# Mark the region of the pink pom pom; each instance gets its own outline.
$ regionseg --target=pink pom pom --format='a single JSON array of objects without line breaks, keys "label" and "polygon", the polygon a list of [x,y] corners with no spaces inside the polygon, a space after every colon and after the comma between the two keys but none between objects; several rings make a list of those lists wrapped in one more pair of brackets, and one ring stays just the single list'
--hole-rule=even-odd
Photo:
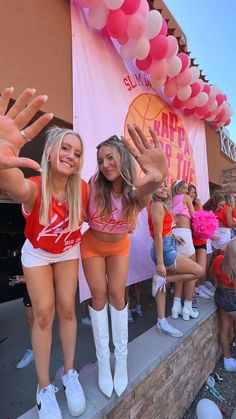
[{"label": "pink pom pom", "polygon": [[213,211],[205,211],[201,210],[203,211],[196,211],[192,216],[192,227],[193,237],[196,239],[202,240],[206,240],[214,236],[216,229],[217,231],[218,225],[218,221]]}]

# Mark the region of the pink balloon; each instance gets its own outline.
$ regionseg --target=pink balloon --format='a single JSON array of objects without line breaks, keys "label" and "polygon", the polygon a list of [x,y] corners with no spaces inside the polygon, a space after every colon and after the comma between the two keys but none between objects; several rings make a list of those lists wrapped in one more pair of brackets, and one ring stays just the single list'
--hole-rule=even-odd
[{"label": "pink balloon", "polygon": [[184,109],[183,111],[183,115],[188,116],[190,116],[194,114],[195,113],[195,109],[197,108],[194,108],[190,109]]},{"label": "pink balloon", "polygon": [[91,8],[95,7],[99,4],[101,0],[79,0],[79,4],[83,7]]},{"label": "pink balloon", "polygon": [[117,38],[117,41],[122,45],[128,44],[127,43],[129,40],[129,38],[127,34],[126,34],[122,35],[123,36]]},{"label": "pink balloon", "polygon": [[[124,1],[125,0],[104,0],[105,5],[110,9],[112,10],[116,10],[120,8],[122,5]],[[100,1],[102,0],[98,0]]]},{"label": "pink balloon", "polygon": [[149,5],[147,1],[148,0],[141,0],[140,5],[137,10],[138,13],[143,14],[141,15],[145,17],[149,11]]},{"label": "pink balloon", "polygon": [[190,84],[191,80],[191,74],[189,70],[190,69],[186,69],[185,71],[179,73],[179,74],[176,79],[178,86],[186,86]]},{"label": "pink balloon", "polygon": [[182,63],[179,57],[175,56],[174,56],[168,60],[167,65],[167,74],[169,77],[173,77],[177,76],[180,72],[182,64]]},{"label": "pink balloon", "polygon": [[150,43],[148,39],[143,36],[136,41],[134,45],[134,55],[136,59],[142,60],[146,58],[149,55],[150,51]]},{"label": "pink balloon", "polygon": [[222,108],[216,116],[216,119],[220,122],[223,118],[225,114],[225,110],[223,109]]},{"label": "pink balloon", "polygon": [[200,92],[198,96],[197,97],[197,105],[200,107],[205,105],[208,101],[208,94],[204,92]]},{"label": "pink balloon", "polygon": [[119,38],[125,35],[126,34],[127,24],[128,22],[127,17],[124,12],[120,9],[119,10],[111,11],[110,12],[108,16],[106,28],[110,36],[114,38]]},{"label": "pink balloon", "polygon": [[148,39],[152,39],[156,37],[159,33],[161,29],[162,23],[162,17],[158,10],[150,10],[145,17],[145,35]]},{"label": "pink balloon", "polygon": [[150,68],[149,71],[153,79],[162,78],[166,77],[167,64],[167,60],[163,59],[161,60],[153,60]]},{"label": "pink balloon", "polygon": [[151,84],[154,89],[156,89],[163,86],[164,84],[165,86],[166,78],[167,77],[163,77],[163,78],[152,79],[151,77]]},{"label": "pink balloon", "polygon": [[191,97],[195,97],[196,96],[200,93],[201,89],[200,83],[197,81],[191,84],[192,92]]},{"label": "pink balloon", "polygon": [[208,94],[209,96],[210,92],[210,86],[206,83],[204,83],[204,87],[203,87],[202,91]]},{"label": "pink balloon", "polygon": [[182,64],[181,72],[185,71],[188,67],[189,69],[190,63],[190,57],[185,53],[179,53],[178,56],[181,60]]},{"label": "pink balloon", "polygon": [[219,106],[224,102],[225,98],[224,96],[226,96],[224,94],[220,93],[219,92],[216,96],[216,100]]},{"label": "pink balloon", "polygon": [[185,101],[183,101],[179,100],[177,96],[175,96],[173,100],[173,107],[176,107],[174,108],[179,109],[184,108],[185,104]]},{"label": "pink balloon", "polygon": [[196,107],[197,103],[197,98],[195,97],[190,97],[185,103],[185,107],[188,109],[192,109]]},{"label": "pink balloon", "polygon": [[162,19],[162,26],[160,31],[159,34],[160,35],[166,36],[168,31],[168,28],[166,20],[163,18]]},{"label": "pink balloon", "polygon": [[200,70],[197,68],[199,67],[193,66],[189,68],[190,73],[191,71],[192,80],[191,78],[192,83],[196,82],[199,78],[200,74]]},{"label": "pink balloon", "polygon": [[142,35],[144,32],[144,25],[145,27],[144,19],[142,15],[138,13],[134,13],[136,14],[131,15],[129,19],[128,20],[127,33],[129,38],[132,39],[139,39]]},{"label": "pink balloon", "polygon": [[136,65],[139,70],[144,71],[146,70],[151,66],[152,62],[152,58],[150,54],[143,60],[140,60],[136,59]]},{"label": "pink balloon", "polygon": [[178,99],[182,100],[180,101],[185,101],[189,99],[191,95],[191,87],[189,86],[183,86],[178,89],[177,95]]},{"label": "pink balloon", "polygon": [[177,93],[177,86],[176,79],[174,78],[169,78],[164,88],[164,92],[165,96],[170,97],[172,97],[176,95]]},{"label": "pink balloon", "polygon": [[150,40],[150,47],[151,55],[153,59],[159,60],[165,57],[167,50],[168,46],[168,42],[166,37],[162,35],[159,35],[154,38]]},{"label": "pink balloon", "polygon": [[231,123],[231,119],[229,118],[224,124],[224,126],[226,126],[230,124]]},{"label": "pink balloon", "polygon": [[208,112],[208,104],[205,105],[200,107],[197,107],[196,111],[195,112],[196,115],[202,117],[200,116],[205,116]]},{"label": "pink balloon", "polygon": [[133,1],[128,0],[124,0],[124,2],[121,8],[124,12],[125,14],[130,15],[134,14],[140,6],[141,0],[131,0]]},{"label": "pink balloon", "polygon": [[90,9],[88,15],[88,20],[91,26],[96,29],[99,30],[101,30],[105,26],[107,22],[107,18],[109,13],[109,9],[102,3],[95,7]]},{"label": "pink balloon", "polygon": [[178,50],[178,43],[176,37],[175,37],[171,35],[169,36],[167,36],[168,47],[167,50],[165,57],[166,58],[168,59],[177,54]]}]

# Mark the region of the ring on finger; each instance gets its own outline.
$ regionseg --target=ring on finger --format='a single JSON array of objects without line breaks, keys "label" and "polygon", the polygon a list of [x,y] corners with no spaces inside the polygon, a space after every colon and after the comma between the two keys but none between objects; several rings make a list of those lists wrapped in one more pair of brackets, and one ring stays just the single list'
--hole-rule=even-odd
[{"label": "ring on finger", "polygon": [[138,153],[135,157],[136,161],[141,155],[141,153]]},{"label": "ring on finger", "polygon": [[27,136],[24,130],[21,130],[20,133],[23,138],[25,141],[27,143],[31,141],[31,139],[27,137]]}]

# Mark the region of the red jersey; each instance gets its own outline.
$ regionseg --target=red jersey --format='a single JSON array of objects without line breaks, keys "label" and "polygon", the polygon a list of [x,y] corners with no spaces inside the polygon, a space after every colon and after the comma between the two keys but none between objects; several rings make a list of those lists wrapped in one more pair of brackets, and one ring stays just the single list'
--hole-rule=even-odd
[{"label": "red jersey", "polygon": [[224,256],[223,255],[219,255],[214,259],[212,267],[212,272],[215,276],[217,280],[218,281],[224,286],[228,288],[234,288],[234,284],[233,283],[229,278],[226,273],[222,270],[222,264]]},{"label": "red jersey", "polygon": [[[163,237],[167,235],[171,231],[175,224],[174,221],[174,219],[171,213],[167,211],[166,210],[165,215],[163,221],[163,228],[162,235]],[[148,208],[148,221],[150,234],[153,240],[154,240],[154,230],[151,217],[151,207],[152,203],[151,203]]]},{"label": "red jersey", "polygon": [[230,206],[224,205],[220,211],[216,212],[215,213],[216,216],[220,224],[220,226],[224,227],[229,228],[228,223],[226,217],[226,212],[229,207]]},{"label": "red jersey", "polygon": [[87,191],[87,184],[82,180],[82,214],[82,219],[79,228],[74,231],[68,231],[69,213],[67,201],[59,203],[53,196],[49,212],[50,210],[49,219],[49,225],[44,226],[39,223],[39,214],[41,199],[41,176],[29,178],[30,180],[37,184],[38,192],[33,208],[30,214],[27,214],[22,207],[22,213],[26,220],[26,225],[24,233],[26,238],[29,240],[34,248],[39,248],[47,252],[55,254],[59,254],[64,252],[71,248],[76,244],[81,241],[81,233],[80,229],[85,218],[88,200]]}]

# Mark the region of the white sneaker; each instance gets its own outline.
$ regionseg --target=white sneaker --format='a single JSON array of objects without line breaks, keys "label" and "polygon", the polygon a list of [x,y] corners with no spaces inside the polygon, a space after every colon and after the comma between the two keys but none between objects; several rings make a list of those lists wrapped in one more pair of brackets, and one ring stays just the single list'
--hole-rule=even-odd
[{"label": "white sneaker", "polygon": [[232,358],[224,358],[224,369],[227,371],[232,372],[236,372],[236,360]]},{"label": "white sneaker", "polygon": [[161,322],[159,321],[157,322],[156,327],[158,332],[167,334],[173,337],[175,337],[179,338],[183,336],[183,333],[179,330],[175,328],[171,325],[169,324],[167,320],[162,320]]},{"label": "white sneaker", "polygon": [[200,287],[195,288],[195,293],[197,297],[208,300],[211,298],[208,294],[206,294],[205,290],[199,286]]},{"label": "white sneaker", "polygon": [[17,363],[16,368],[18,369],[22,369],[24,368],[32,362],[34,358],[33,350],[29,349],[28,348],[22,359]]},{"label": "white sneaker", "polygon": [[71,416],[76,417],[80,416],[85,410],[86,408],[86,403],[84,393],[81,385],[78,378],[78,374],[74,369],[70,369],[66,375],[63,375],[62,380],[65,390],[66,397],[67,401],[68,409],[71,415]]},{"label": "white sneaker", "polygon": [[56,399],[55,394],[58,390],[57,388],[50,384],[48,386],[44,388],[39,391],[39,388],[37,388],[36,398],[38,411],[39,419],[62,419],[62,417],[60,409]]},{"label": "white sneaker", "polygon": [[214,296],[215,291],[212,289],[210,289],[204,285],[203,285],[199,287],[202,291],[203,289],[203,292],[211,298],[215,297]]},{"label": "white sneaker", "polygon": [[81,321],[82,325],[91,326],[92,326],[92,323],[90,317],[85,317],[84,319],[83,317]]},{"label": "white sneaker", "polygon": [[166,283],[167,283],[165,278],[155,273],[152,280],[152,295],[155,299],[157,292],[158,291],[162,291],[166,292]]}]

